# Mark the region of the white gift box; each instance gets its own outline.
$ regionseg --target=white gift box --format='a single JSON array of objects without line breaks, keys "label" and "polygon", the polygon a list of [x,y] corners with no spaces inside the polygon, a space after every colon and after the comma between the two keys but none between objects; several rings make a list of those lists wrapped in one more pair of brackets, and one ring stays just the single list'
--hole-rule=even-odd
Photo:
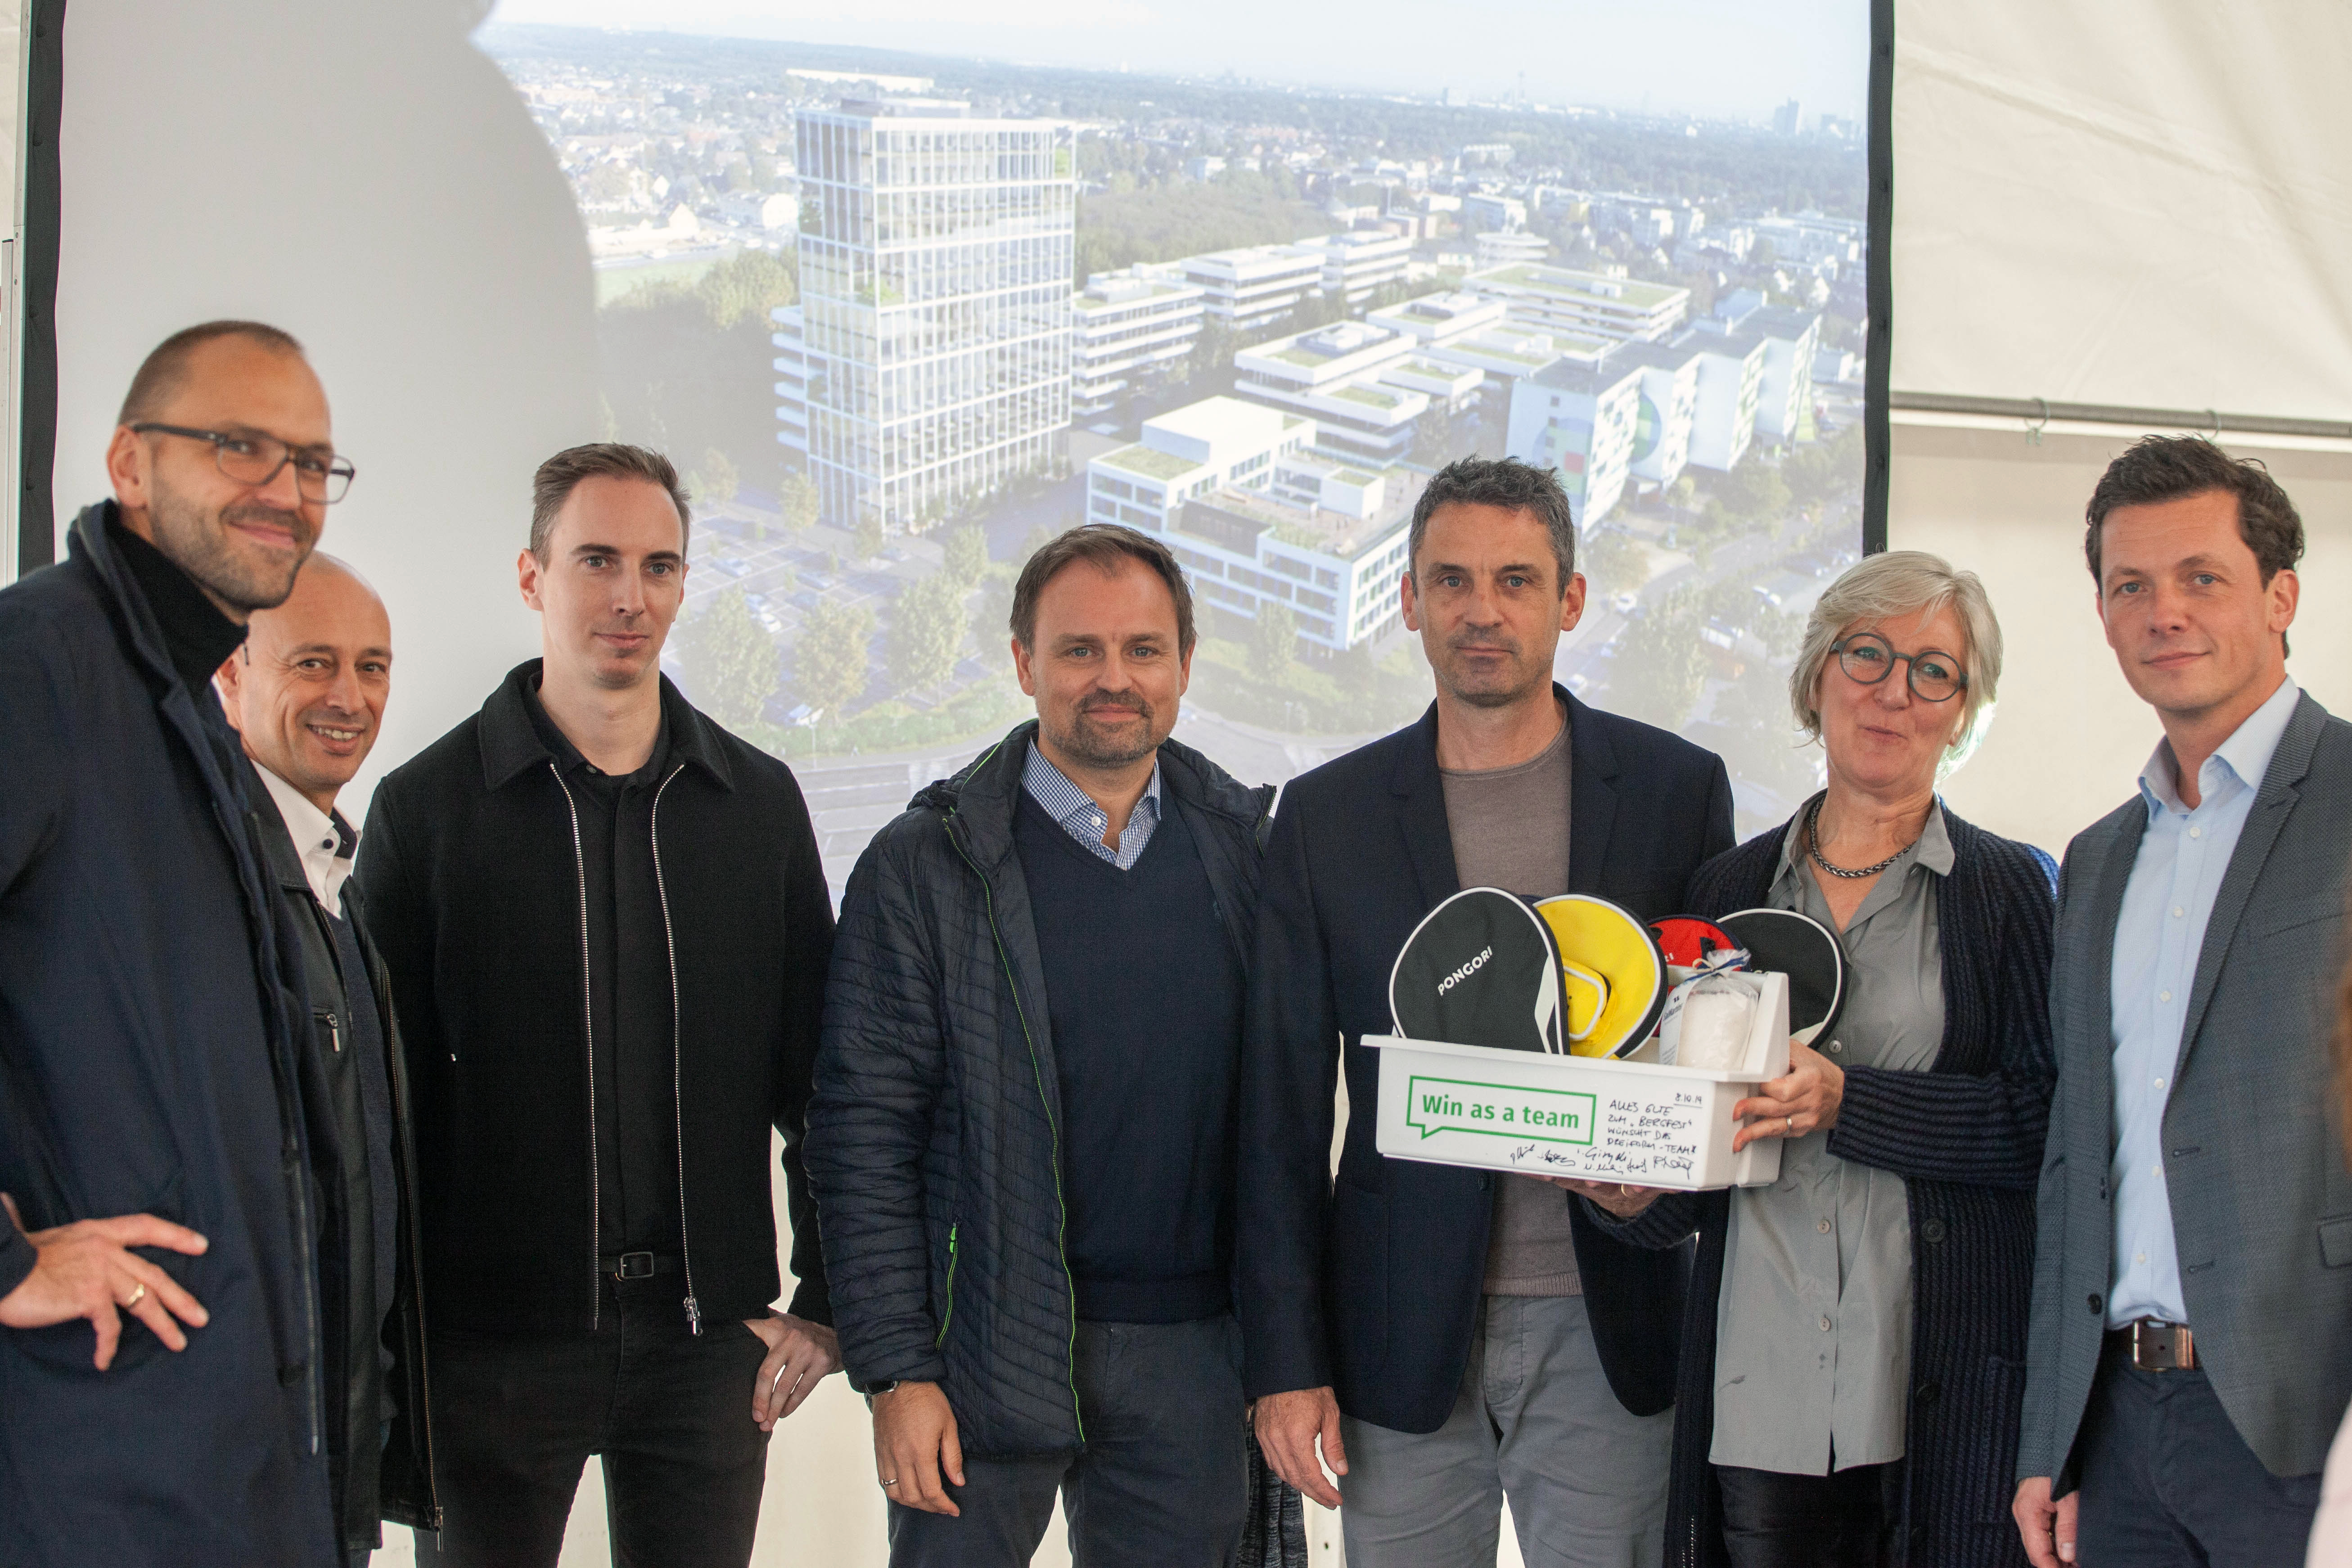
[{"label": "white gift box", "polygon": [[1450,1165],[1691,1190],[1769,1185],[1779,1178],[1781,1139],[1758,1139],[1735,1156],[1733,1106],[1789,1069],[1789,1005],[1785,975],[1756,974],[1763,985],[1745,1054],[1737,1068],[1710,1069],[1657,1065],[1654,1038],[1627,1059],[1607,1059],[1370,1036],[1360,1042],[1381,1053],[1375,1146],[1385,1156]]}]

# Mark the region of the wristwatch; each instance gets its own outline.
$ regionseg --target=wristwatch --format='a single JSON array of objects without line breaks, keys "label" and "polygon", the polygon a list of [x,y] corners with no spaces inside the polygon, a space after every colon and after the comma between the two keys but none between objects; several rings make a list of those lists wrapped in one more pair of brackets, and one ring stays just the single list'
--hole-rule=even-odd
[{"label": "wristwatch", "polygon": [[871,1412],[875,1399],[896,1390],[900,1384],[900,1380],[891,1380],[873,1385],[865,1392],[865,1398]]}]

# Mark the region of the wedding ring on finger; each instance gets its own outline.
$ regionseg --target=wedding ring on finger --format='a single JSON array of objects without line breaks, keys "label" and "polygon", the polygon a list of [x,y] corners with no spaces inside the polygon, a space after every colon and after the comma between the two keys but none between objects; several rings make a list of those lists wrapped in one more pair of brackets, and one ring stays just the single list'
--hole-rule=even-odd
[{"label": "wedding ring on finger", "polygon": [[142,1280],[135,1283],[134,1290],[121,1304],[125,1310],[136,1308],[148,1293],[148,1289]]}]

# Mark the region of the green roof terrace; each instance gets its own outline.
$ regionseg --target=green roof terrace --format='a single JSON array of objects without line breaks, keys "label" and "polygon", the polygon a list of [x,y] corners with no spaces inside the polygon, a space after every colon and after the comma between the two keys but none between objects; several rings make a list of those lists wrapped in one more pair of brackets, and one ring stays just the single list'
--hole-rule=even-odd
[{"label": "green roof terrace", "polygon": [[1651,283],[1528,263],[1524,263],[1474,276],[1472,281],[1485,280],[1551,293],[1581,295],[1637,309],[1653,308],[1687,291],[1679,286]]},{"label": "green roof terrace", "polygon": [[1103,464],[1164,482],[1179,479],[1205,466],[1193,460],[1158,450],[1139,443],[1117,449],[1095,460]]}]

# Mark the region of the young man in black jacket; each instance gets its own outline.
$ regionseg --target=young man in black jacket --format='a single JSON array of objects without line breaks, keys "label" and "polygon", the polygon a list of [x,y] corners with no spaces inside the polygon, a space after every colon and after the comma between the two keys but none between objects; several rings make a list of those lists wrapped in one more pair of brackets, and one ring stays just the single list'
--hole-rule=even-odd
[{"label": "young man in black jacket", "polygon": [[[1436,700],[1420,722],[1317,769],[1291,784],[1268,848],[1242,1085],[1241,1303],[1258,1438],[1281,1476],[1341,1515],[1352,1568],[1454,1568],[1493,1562],[1507,1497],[1527,1560],[1586,1568],[1655,1568],[1661,1551],[1685,1254],[1644,1251],[1606,1236],[1545,1180],[1384,1158],[1374,1146],[1378,1065],[1360,1039],[1391,1031],[1388,984],[1397,952],[1425,912],[1465,886],[1496,886],[1527,897],[1591,892],[1650,921],[1676,912],[1697,866],[1733,843],[1730,785],[1719,758],[1654,728],[1586,707],[1551,680],[1555,648],[1584,607],[1569,501],[1555,473],[1516,461],[1468,458],[1438,471],[1415,504],[1402,602],[1435,675]],[[1351,1110],[1336,1177],[1329,1165],[1336,1077],[1344,1069]]]},{"label": "young man in black jacket", "polygon": [[1267,792],[1248,792],[1196,752],[1170,741],[1193,647],[1191,597],[1176,559],[1156,539],[1114,525],[1066,532],[1033,555],[1014,589],[1012,653],[1039,713],[952,780],[929,786],[862,856],[844,900],[807,1156],[851,1378],[874,1406],[877,1479],[887,1498],[893,1567],[1015,1568],[1031,1561],[1060,1490],[1076,1563],[1230,1564],[1244,1535],[1250,1471],[1231,1290],[1233,1161],[1244,972]]},{"label": "young man in black jacket", "polygon": [[436,1530],[420,1266],[414,1231],[415,1203],[407,1081],[385,973],[369,934],[359,890],[350,880],[358,837],[334,804],[373,748],[391,683],[390,617],[376,593],[343,563],[314,552],[285,604],[254,614],[244,643],[215,677],[222,705],[251,765],[252,818],[284,928],[299,952],[308,1002],[302,1084],[319,1201],[322,1331],[341,1354],[341,1373],[322,1387],[334,1514],[352,1568],[366,1568],[384,1520]]},{"label": "young man in black jacket", "polygon": [[[681,604],[689,511],[671,463],[642,448],[600,443],[559,453],[537,472],[530,542],[518,562],[522,597],[541,615],[543,658],[512,670],[478,712],[385,779],[373,799],[359,875],[394,985],[416,1106],[442,1533],[418,1539],[421,1562],[554,1565],[584,1458],[603,1455],[615,1561],[700,1567],[749,1561],[764,1477],[766,1433],[839,1363],[799,1147],[833,924],[816,839],[790,770],[705,719],[659,674],[659,650]],[[798,1289],[788,1314],[770,1310],[779,1286],[767,1154],[772,1129],[782,1134]]]}]

